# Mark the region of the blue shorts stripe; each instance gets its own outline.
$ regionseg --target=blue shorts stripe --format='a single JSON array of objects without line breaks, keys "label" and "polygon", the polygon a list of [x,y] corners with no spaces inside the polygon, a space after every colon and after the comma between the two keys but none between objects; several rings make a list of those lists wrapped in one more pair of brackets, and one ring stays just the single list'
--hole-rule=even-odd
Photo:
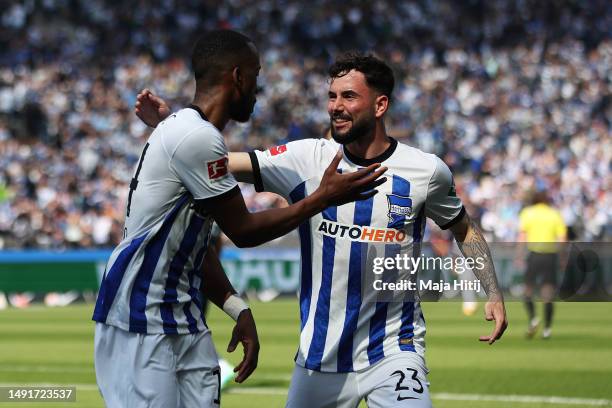
[{"label": "blue shorts stripe", "polygon": [[151,281],[163,248],[179,211],[189,199],[189,194],[183,194],[170,212],[166,217],[159,231],[150,239],[145,248],[143,262],[137,274],[130,296],[130,317],[129,332],[146,333],[147,329],[147,322],[145,313],[147,296]]},{"label": "blue shorts stripe", "polygon": [[193,251],[198,237],[202,229],[205,220],[199,216],[194,212],[178,249],[170,263],[163,300],[160,306],[160,313],[163,325],[164,333],[169,334],[178,334],[177,322],[173,314],[173,306],[178,303],[178,299],[177,286],[186,264],[190,256]]},{"label": "blue shorts stripe", "polygon": [[[337,366],[338,372],[348,372],[353,371],[353,353],[354,337],[357,327],[358,319],[362,301],[361,295],[362,273],[362,256],[367,253],[368,243],[352,242],[350,250],[347,291],[345,320],[338,347],[338,357]],[[356,202],[353,224],[363,226],[370,226],[373,207],[373,197],[366,200]]]},{"label": "blue shorts stripe", "polygon": [[[302,330],[308,319],[311,301],[312,289],[312,244],[310,220],[306,220],[299,226],[298,230],[300,239],[301,261],[301,271],[299,303],[300,305],[300,330]],[[295,203],[305,198],[306,194],[306,189],[305,182],[301,182],[290,194],[291,203]]]},{"label": "blue shorts stripe", "polygon": [[105,275],[101,284],[92,320],[105,323],[109,312],[117,293],[126,270],[134,255],[149,233],[145,233],[139,237],[133,239],[127,247],[120,252],[109,271]]},{"label": "blue shorts stripe", "polygon": [[[314,319],[314,328],[313,335],[305,364],[306,368],[314,370],[320,370],[327,335],[329,320],[329,313],[335,252],[335,237],[323,236],[322,263],[322,276]],[[337,221],[337,207],[329,207],[322,212],[324,219],[335,222]]]}]

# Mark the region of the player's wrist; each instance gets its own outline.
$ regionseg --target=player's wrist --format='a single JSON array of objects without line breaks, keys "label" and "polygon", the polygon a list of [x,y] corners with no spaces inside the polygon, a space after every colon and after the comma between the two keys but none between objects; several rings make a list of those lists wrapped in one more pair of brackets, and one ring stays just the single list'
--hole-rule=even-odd
[{"label": "player's wrist", "polygon": [[237,295],[233,294],[226,299],[223,305],[223,309],[225,313],[229,316],[235,321],[237,321],[241,313],[246,310],[250,310],[248,304],[241,298]]},{"label": "player's wrist", "polygon": [[328,200],[323,193],[320,188],[316,189],[311,195],[307,196],[305,200],[308,206],[309,212],[311,216],[317,214],[322,211],[329,206],[328,204]]},{"label": "player's wrist", "polygon": [[498,292],[498,293],[489,294],[488,297],[487,301],[491,303],[503,303],[504,301],[503,294]]}]

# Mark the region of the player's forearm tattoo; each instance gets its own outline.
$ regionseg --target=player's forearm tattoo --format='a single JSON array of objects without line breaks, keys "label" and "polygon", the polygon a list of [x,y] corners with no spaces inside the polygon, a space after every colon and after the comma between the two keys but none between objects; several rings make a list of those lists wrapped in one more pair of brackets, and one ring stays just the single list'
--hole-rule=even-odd
[{"label": "player's forearm tattoo", "polygon": [[502,294],[498,284],[493,261],[488,245],[484,237],[475,222],[470,217],[464,241],[457,240],[460,249],[464,256],[475,260],[479,258],[483,258],[482,268],[478,267],[473,268],[474,275],[479,279],[482,286],[489,297],[490,300],[502,300]]}]

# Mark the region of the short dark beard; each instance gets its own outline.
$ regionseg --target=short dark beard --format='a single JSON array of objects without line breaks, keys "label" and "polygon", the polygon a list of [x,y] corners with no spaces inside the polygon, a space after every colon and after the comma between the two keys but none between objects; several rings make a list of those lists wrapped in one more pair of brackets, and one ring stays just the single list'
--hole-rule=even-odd
[{"label": "short dark beard", "polygon": [[239,102],[231,104],[229,108],[229,114],[231,119],[238,122],[243,123],[248,121],[253,111],[254,105],[253,97],[249,96],[240,91],[240,98]]},{"label": "short dark beard", "polygon": [[370,133],[375,127],[375,120],[372,120],[372,118],[364,118],[358,121],[353,121],[351,128],[347,132],[343,134],[338,134],[335,130],[333,123],[333,117],[330,121],[331,134],[334,140],[339,144],[346,145],[351,143],[362,138],[366,135]]}]

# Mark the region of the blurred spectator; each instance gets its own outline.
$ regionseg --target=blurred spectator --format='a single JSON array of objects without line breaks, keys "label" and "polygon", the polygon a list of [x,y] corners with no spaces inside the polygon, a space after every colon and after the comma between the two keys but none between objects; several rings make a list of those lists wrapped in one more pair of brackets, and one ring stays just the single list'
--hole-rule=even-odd
[{"label": "blurred spectator", "polygon": [[[454,171],[461,196],[492,239],[509,241],[517,238],[518,218],[525,193],[534,190],[549,190],[570,229],[570,238],[586,240],[612,239],[611,121],[612,3],[602,0],[585,2],[563,1],[468,1],[434,0],[402,4],[386,0],[354,3],[314,1],[306,8],[296,0],[274,1],[175,1],[33,0],[9,3],[0,13],[0,198],[0,247],[29,247],[50,248],[110,246],[120,239],[129,179],[149,131],[131,112],[135,96],[145,85],[157,91],[176,109],[189,103],[194,89],[186,57],[198,30],[229,26],[253,36],[262,53],[262,91],[251,123],[229,125],[226,132],[229,150],[248,150],[324,134],[329,121],[326,111],[326,67],[336,53],[350,49],[373,50],[393,65],[397,76],[394,101],[387,125],[392,135],[424,150],[440,155]],[[254,211],[280,203],[274,195],[258,195],[246,187],[246,200]]]}]

